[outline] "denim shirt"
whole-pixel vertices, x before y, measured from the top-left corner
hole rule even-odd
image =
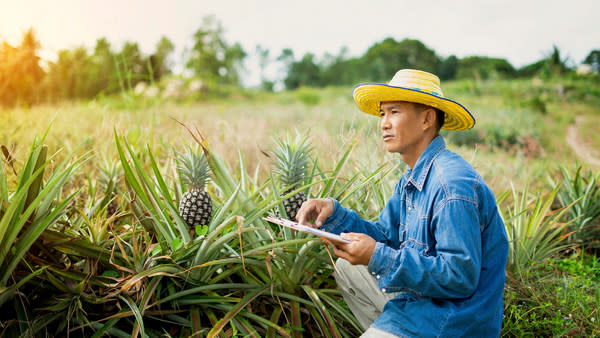
[[[408,169],[397,184],[392,196],[376,221],[367,221],[360,218],[354,211],[344,208],[336,200],[333,214],[323,224],[322,229],[333,233],[354,232],[366,234],[378,241],[368,264],[368,270],[374,277],[383,292],[398,292],[397,296],[386,304],[381,314],[371,326],[399,336],[450,337],[496,337],[500,335],[503,313],[503,292],[505,280],[505,268],[508,252],[508,242],[505,227],[499,214],[493,193],[480,176],[462,157],[448,150],[442,137],[438,136],[429,145],[412,169]]]

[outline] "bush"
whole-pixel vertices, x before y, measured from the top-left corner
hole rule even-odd
[[[320,102],[321,98],[320,94],[319,94],[318,90],[312,88],[306,87],[301,87],[296,91],[296,95],[298,99],[299,100],[303,103],[310,106],[316,105]]]
[[[584,172],[581,166],[578,167],[573,175],[566,167],[562,166],[560,168],[561,175],[560,188],[557,198],[562,206],[573,205],[566,214],[566,218],[574,221],[568,230],[574,231],[572,238],[576,243],[581,244],[588,248],[600,249],[600,174],[596,175],[591,171]]]

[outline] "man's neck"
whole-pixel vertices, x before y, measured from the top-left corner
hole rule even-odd
[[[410,154],[401,154],[402,160],[404,162],[408,165],[409,168],[413,169],[421,155],[426,150],[429,145],[440,133],[436,133],[435,135],[429,136],[424,137],[421,142],[415,145],[414,151]]]

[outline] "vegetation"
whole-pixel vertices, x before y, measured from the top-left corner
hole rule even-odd
[[[0,59],[0,125],[6,126],[0,137],[0,336],[267,336],[310,336],[355,337],[364,330],[345,305],[334,282],[333,255],[320,239],[263,221],[264,215],[291,215],[290,199],[332,196],[367,219],[374,219],[385,204],[405,167],[382,147],[377,120],[358,113],[345,83],[388,80],[391,68],[411,67],[437,71],[444,80],[445,95],[458,99],[477,115],[477,125],[471,131],[443,134],[450,148],[472,163],[495,192],[510,240],[502,336],[600,336],[600,262],[597,255],[600,241],[599,168],[579,161],[565,142],[567,127],[577,127],[576,135],[593,148],[600,149],[595,127],[600,118],[600,95],[597,76],[582,77],[572,73],[556,47],[547,58],[525,69],[515,69],[504,60],[485,57],[441,58],[419,41],[386,39],[373,45],[362,57],[330,56],[321,62],[310,53],[296,60],[291,50],[283,50],[279,59],[288,70],[284,83],[294,91],[272,92],[273,83],[263,77],[263,90],[237,88],[239,66],[246,53],[236,44],[225,43],[219,23],[208,17],[195,35],[194,56],[190,58],[191,79],[170,75],[168,56],[173,46],[165,37],[150,56],[142,55],[136,43],[128,43],[115,53],[106,39],[99,39],[92,54],[83,48],[61,51],[56,62],[40,68],[35,35],[29,30],[20,46],[1,45]],[[200,221],[179,212],[187,191],[197,188],[204,202],[189,202],[206,210]],[[593,66],[598,54],[594,50],[588,58]],[[269,52],[257,47],[266,62]]]

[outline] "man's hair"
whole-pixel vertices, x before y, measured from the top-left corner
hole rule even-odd
[[[433,109],[436,113],[436,122],[437,120],[436,126],[438,133],[445,121],[445,113],[441,110],[434,107],[419,103],[412,102],[416,110],[416,111],[421,112],[429,108]]]

